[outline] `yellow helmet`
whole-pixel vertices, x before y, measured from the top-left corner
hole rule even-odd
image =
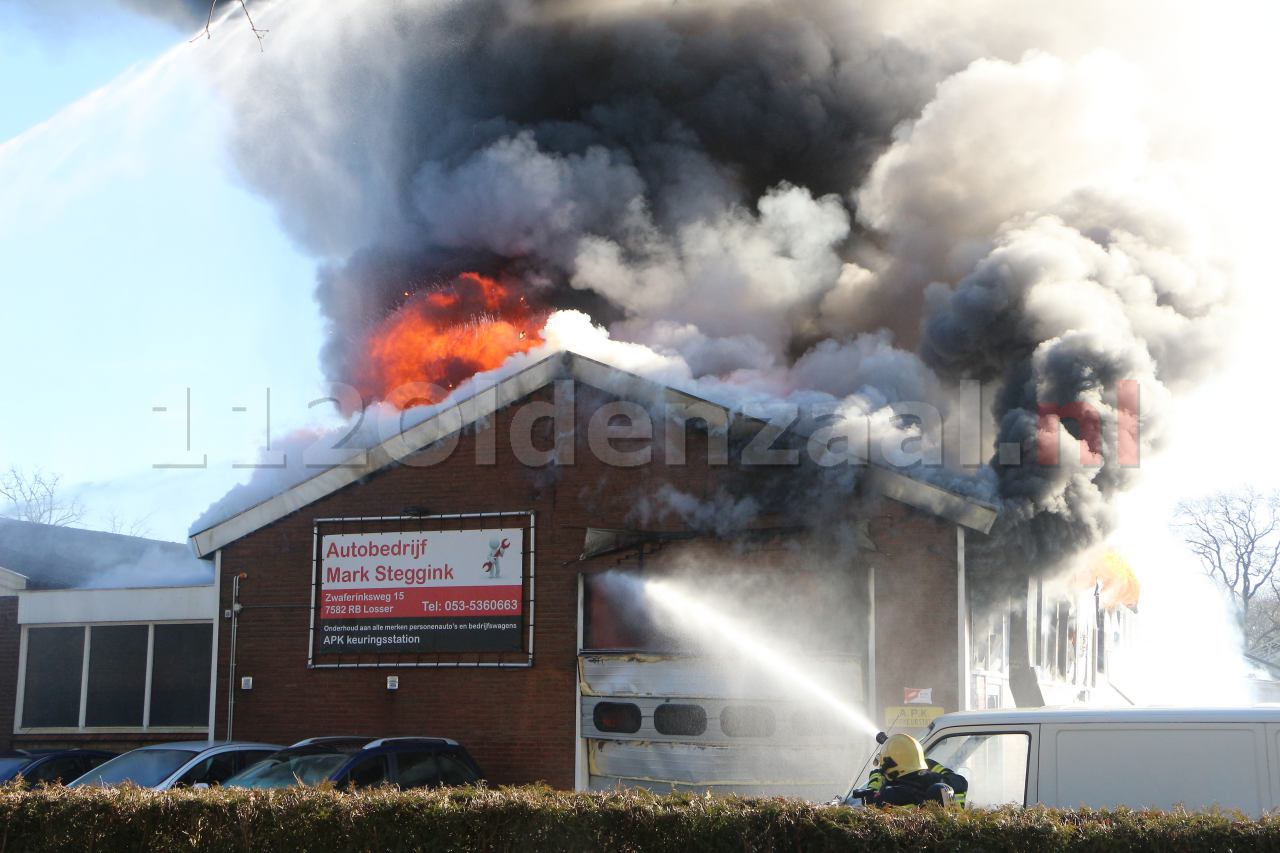
[[[904,774],[916,772],[927,769],[920,743],[914,738],[905,734],[895,734],[887,739],[881,751],[880,762],[883,773],[889,780],[893,780]]]

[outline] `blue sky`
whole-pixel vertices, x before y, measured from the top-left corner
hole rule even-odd
[[[197,76],[179,66],[147,79],[146,69],[169,49],[201,50],[176,28],[111,6],[95,7],[92,21],[0,3],[0,140],[0,361],[6,407],[0,422],[0,467],[45,468],[83,496],[92,527],[112,516],[143,520],[153,536],[181,540],[194,516],[244,474],[230,463],[252,459],[266,429],[259,402],[273,388],[275,423],[283,427],[326,415],[306,407],[322,386],[317,360],[322,330],[312,299],[315,260],[299,253],[277,226],[270,206],[239,186],[225,152],[225,116],[218,101]],[[183,404],[187,387],[192,388],[192,453],[210,457],[203,470],[155,469],[153,464],[185,461]]]

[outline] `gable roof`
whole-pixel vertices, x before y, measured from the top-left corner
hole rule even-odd
[[[0,566],[26,580],[25,589],[116,588],[170,586],[199,586],[213,583],[213,568],[207,562],[196,559],[184,544],[84,529],[0,518]]]
[[[752,435],[766,425],[762,420],[736,415],[730,408],[569,351],[547,357],[507,377],[493,386],[460,401],[367,451],[364,464],[333,466],[193,535],[189,539],[197,556],[207,558],[220,548],[393,464],[408,452],[418,451],[469,426],[561,379],[570,379],[642,405],[685,406],[710,406],[723,412],[732,434]],[[885,466],[870,464],[865,472],[872,488],[897,501],[980,532],[988,533],[999,510],[987,502],[911,477]]]

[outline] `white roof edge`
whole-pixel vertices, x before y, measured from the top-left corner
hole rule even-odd
[[[190,543],[197,557],[207,558],[222,547],[331,494],[514,403],[558,379],[568,378],[627,399],[646,398],[635,402],[711,405],[730,414],[730,408],[577,354],[567,351],[545,358],[455,404],[367,451],[361,463],[331,467],[225,520],[189,536]],[[986,503],[907,476],[887,468],[872,465],[869,475],[881,493],[898,501],[981,532],[988,533],[998,514],[996,508]]]
[[[15,591],[27,589],[29,578],[22,574],[0,566],[0,589],[6,589]]]
[[[1263,703],[1246,706],[1059,706],[950,712],[935,719],[932,726],[936,730],[949,725],[1008,725],[1065,722],[1131,721],[1138,722],[1199,722],[1241,720],[1280,722],[1280,705]]]

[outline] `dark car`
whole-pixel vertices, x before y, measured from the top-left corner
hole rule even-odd
[[[13,781],[20,776],[28,786],[45,783],[69,782],[116,756],[117,753],[99,750],[77,749],[31,751],[19,750],[0,754],[0,784]]]
[[[322,737],[305,740],[274,754],[226,781],[228,787],[261,788],[278,788],[327,782],[340,786],[365,787],[389,783],[404,789],[410,788],[473,784],[483,780],[483,774],[464,747],[451,739],[426,737],[397,737],[372,740],[356,737]]]
[[[279,750],[279,745],[250,742],[224,742],[197,741],[156,744],[140,747],[104,763],[71,782],[69,788],[92,785],[109,786],[130,783],[157,790],[219,784],[249,766]]]

